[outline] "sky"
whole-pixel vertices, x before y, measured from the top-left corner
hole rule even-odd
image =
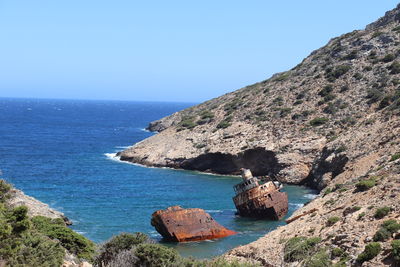
[[[265,79],[276,73],[292,68],[313,51],[324,45],[332,38],[356,29],[362,29],[398,4],[396,0],[338,0],[332,1],[310,0],[301,1],[295,0],[278,1],[264,0],[243,1],[235,0],[170,1],[100,0],[0,0],[0,97],[17,97],[154,101],[201,102]]]

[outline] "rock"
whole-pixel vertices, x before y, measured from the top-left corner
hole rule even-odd
[[[155,227],[158,232],[168,241],[179,242],[196,241],[220,238],[236,234],[237,233],[224,227],[218,223],[207,213],[202,209],[194,208],[188,209],[184,209],[179,206],[168,207],[166,210],[158,210],[152,214],[151,225]]]
[[[12,189],[10,192],[12,197],[8,201],[9,205],[12,207],[22,206],[23,205],[28,207],[28,216],[43,216],[48,217],[54,219],[59,218],[63,219],[66,225],[72,225],[72,223],[63,213],[58,211],[51,208],[46,204],[32,197],[25,194],[20,190],[16,189]]]

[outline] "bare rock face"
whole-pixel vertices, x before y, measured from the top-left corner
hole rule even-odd
[[[166,210],[158,210],[152,214],[151,225],[155,227],[156,229],[166,240],[176,242],[198,241],[203,240],[220,238],[236,234],[237,233],[224,227],[218,223],[207,213],[204,210],[196,208],[188,209],[184,209],[179,206],[168,207]]]
[[[66,225],[72,225],[72,223],[62,212],[55,210],[51,208],[46,204],[32,197],[25,194],[20,190],[12,188],[11,192],[11,197],[8,201],[8,203],[11,207],[24,206],[28,206],[28,216],[43,216],[54,219],[60,218],[63,219]]]

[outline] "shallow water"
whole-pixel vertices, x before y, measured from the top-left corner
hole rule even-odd
[[[3,177],[27,193],[63,212],[74,222],[72,228],[97,242],[101,242],[120,232],[132,232],[139,231],[147,233],[157,240],[162,239],[150,224],[151,214],[156,210],[179,204],[185,208],[196,207],[205,209],[222,225],[239,232],[239,234],[218,240],[167,245],[177,248],[182,255],[190,255],[201,258],[218,255],[236,246],[248,243],[255,240],[284,222],[274,222],[246,219],[235,216],[232,186],[241,180],[236,177],[210,175],[187,171],[144,167],[120,162],[113,159],[112,154],[153,134],[143,130],[149,122],[191,105],[182,103],[159,103],[100,101],[11,99],[0,99],[0,167]],[[307,188],[297,186],[284,186],[289,196],[289,215],[315,195]]]

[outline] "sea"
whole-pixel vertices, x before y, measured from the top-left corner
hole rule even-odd
[[[239,177],[213,175],[198,172],[160,168],[151,168],[119,161],[114,154],[154,134],[145,129],[149,122],[194,105],[189,103],[69,100],[0,98],[0,178],[4,179],[23,191],[65,214],[73,223],[71,228],[98,243],[104,242],[113,236],[123,232],[144,232],[155,240],[178,250],[181,255],[199,258],[210,258],[221,254],[237,246],[246,244],[256,240],[279,226],[285,224],[284,220],[278,221],[255,220],[237,216],[232,199],[234,192],[232,187],[240,181]],[[237,231],[237,235],[216,240],[182,243],[166,243],[150,224],[151,214],[157,210],[166,208],[177,204],[185,208],[201,208],[211,214],[216,221],[228,228]],[[315,196],[315,192],[303,186],[284,185],[284,189],[289,195],[289,212],[286,218]]]

